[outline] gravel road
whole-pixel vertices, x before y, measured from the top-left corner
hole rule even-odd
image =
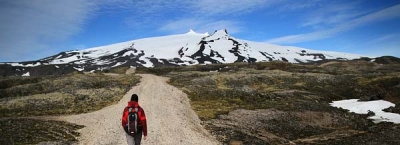
[[[160,144],[176,145],[180,144],[184,145],[195,144],[208,145],[221,144],[201,126],[199,118],[191,108],[186,94],[174,87],[166,83],[167,78],[147,74],[143,74],[140,84],[132,88],[117,104],[109,106],[98,111],[84,114],[60,117],[61,120],[86,126],[79,131],[82,135],[78,138],[79,144],[88,145],[113,145],[126,144],[125,134],[121,126],[121,118],[123,110],[129,100],[132,93],[138,94],[139,98],[139,103],[146,113],[148,129],[148,135],[147,140],[142,140],[142,145],[162,145]]]

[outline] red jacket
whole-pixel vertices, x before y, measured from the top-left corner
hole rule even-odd
[[[139,119],[139,123],[142,127],[143,131],[143,135],[146,136],[147,136],[147,128],[146,117],[143,109],[139,106],[138,102],[134,101],[130,101],[129,103],[128,101],[128,106],[126,107],[125,108],[123,112],[122,121],[122,125],[124,129],[127,123],[127,120],[129,112],[129,108],[134,108],[138,107],[139,108],[138,113]]]

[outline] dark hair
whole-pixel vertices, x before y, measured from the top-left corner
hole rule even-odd
[[[131,99],[131,101],[135,101],[138,102],[138,95],[136,94],[132,94]]]

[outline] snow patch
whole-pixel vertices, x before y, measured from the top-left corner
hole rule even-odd
[[[34,64],[28,64],[24,66],[26,67],[33,67],[41,65],[41,64],[42,63],[38,62]]]
[[[78,60],[76,56],[71,56],[69,57],[60,59],[56,59],[50,62],[50,64],[64,64],[72,62]]]
[[[11,64],[9,65],[14,66],[29,67],[33,67],[41,65],[43,65],[39,62],[37,62],[33,64],[28,64],[24,65],[20,63],[5,63],[7,64]]]
[[[121,56],[125,57],[126,56],[131,56],[129,55],[134,54],[136,53],[132,50],[126,52]]]
[[[372,101],[358,101],[358,99],[351,99],[349,100],[333,101],[333,102],[329,104],[334,107],[342,108],[358,114],[366,114],[370,111],[373,111],[375,114],[375,116],[368,117],[369,119],[373,119],[375,123],[383,122],[387,122],[400,123],[400,114],[384,112],[383,109],[385,109],[396,105],[392,103],[387,101],[382,100]]]
[[[227,40],[229,36],[226,31],[227,30],[219,30],[217,31],[216,31],[204,40],[207,41],[220,39]]]
[[[188,34],[199,34],[194,31],[195,30],[190,29],[189,32],[185,33]]]
[[[111,66],[111,68],[119,66],[125,64],[127,61],[123,62],[119,62],[114,65],[115,66]]]
[[[153,63],[149,60],[151,59],[146,58],[146,59],[143,60],[147,63],[141,65],[144,65],[142,66],[149,67],[154,67]]]
[[[30,72],[28,72],[22,75],[20,76],[30,76]]]
[[[190,29],[189,32],[185,33],[191,35],[202,35],[207,36],[210,34],[207,32],[202,34],[200,33],[195,32],[193,29]]]
[[[72,67],[78,71],[83,71],[85,69],[83,68]]]

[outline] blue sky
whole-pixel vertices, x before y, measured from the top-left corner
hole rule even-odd
[[[247,40],[277,44],[295,46],[318,50],[335,51],[372,56],[392,55],[400,58],[400,0],[265,0],[250,0],[246,1],[240,0],[144,0],[0,0],[0,62],[22,61],[37,60],[63,51],[83,49],[142,38],[175,34],[186,33],[190,28],[200,33],[208,32],[212,33],[214,30],[225,29],[234,37]]]

